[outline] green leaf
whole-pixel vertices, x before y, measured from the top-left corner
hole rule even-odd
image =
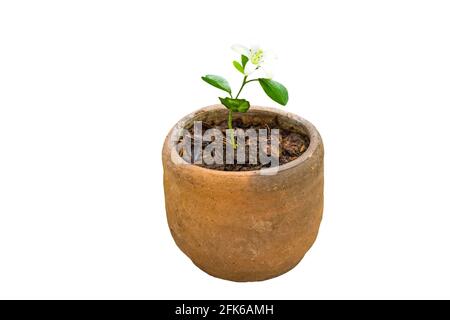
[[[249,58],[247,56],[243,55],[241,55],[241,60],[243,69],[245,69],[245,67],[247,63],[249,60]]]
[[[271,99],[280,104],[284,106],[287,104],[289,98],[287,89],[280,83],[270,79],[259,78],[258,80],[261,86],[265,92]]]
[[[218,97],[223,105],[227,108],[235,112],[247,112],[250,107],[250,103],[247,100],[243,99],[236,99],[225,97],[227,98],[222,98]]]
[[[233,61],[233,64],[236,69],[243,74],[244,74],[244,70],[240,63],[237,61]]]
[[[215,75],[205,75],[207,76],[203,76],[202,79],[203,80],[213,86],[220,89],[225,91],[231,94],[231,90],[230,86],[228,82],[225,78]]]

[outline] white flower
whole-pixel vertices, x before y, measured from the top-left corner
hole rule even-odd
[[[269,66],[272,61],[276,58],[274,54],[269,51],[264,50],[257,46],[253,46],[250,48],[237,44],[232,46],[232,49],[238,53],[245,56],[249,59],[245,67],[244,72],[247,76],[251,75],[256,78],[272,78],[273,76]]]

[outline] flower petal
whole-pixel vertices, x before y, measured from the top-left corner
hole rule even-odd
[[[245,67],[244,72],[246,75],[250,75],[251,74],[255,71],[258,66],[251,63],[247,63]]]
[[[266,50],[268,51],[264,51],[264,61],[270,61],[277,60],[278,58],[275,52],[274,52],[270,50]]]
[[[261,66],[251,74],[251,78],[254,79],[264,78],[267,79],[271,79],[273,78],[273,74],[271,71],[271,69],[269,69],[265,66]]]
[[[268,79],[272,79],[274,75],[272,70],[268,68],[266,66],[261,68],[260,68],[262,73],[264,74],[264,78]]]
[[[238,53],[247,57],[250,57],[250,50],[244,46],[237,44],[236,44],[231,47],[231,48]]]
[[[250,51],[253,53],[256,53],[257,51],[261,49],[262,48],[258,45],[253,45],[250,47]]]

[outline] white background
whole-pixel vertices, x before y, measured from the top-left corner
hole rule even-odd
[[[0,6],[0,298],[252,298],[450,298],[450,168],[450,3],[446,1],[209,1],[108,1],[1,1]],[[258,43],[277,52],[279,58],[274,77],[290,90],[290,103],[284,108],[311,120],[321,132],[326,148],[326,179],[324,220],[316,243],[297,268],[281,277],[260,283],[234,283],[212,278],[196,268],[175,246],[166,224],[162,184],[161,147],[166,133],[177,120],[196,109],[217,102],[219,91],[202,82],[199,77],[208,73],[224,75],[236,87],[241,78],[230,63],[236,56],[229,48],[234,43]],[[277,106],[255,85],[243,93],[254,104]]]

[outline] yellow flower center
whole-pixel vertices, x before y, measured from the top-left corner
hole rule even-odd
[[[257,65],[261,63],[264,54],[262,49],[259,49],[255,52],[251,52],[251,56],[250,60],[252,64]]]

